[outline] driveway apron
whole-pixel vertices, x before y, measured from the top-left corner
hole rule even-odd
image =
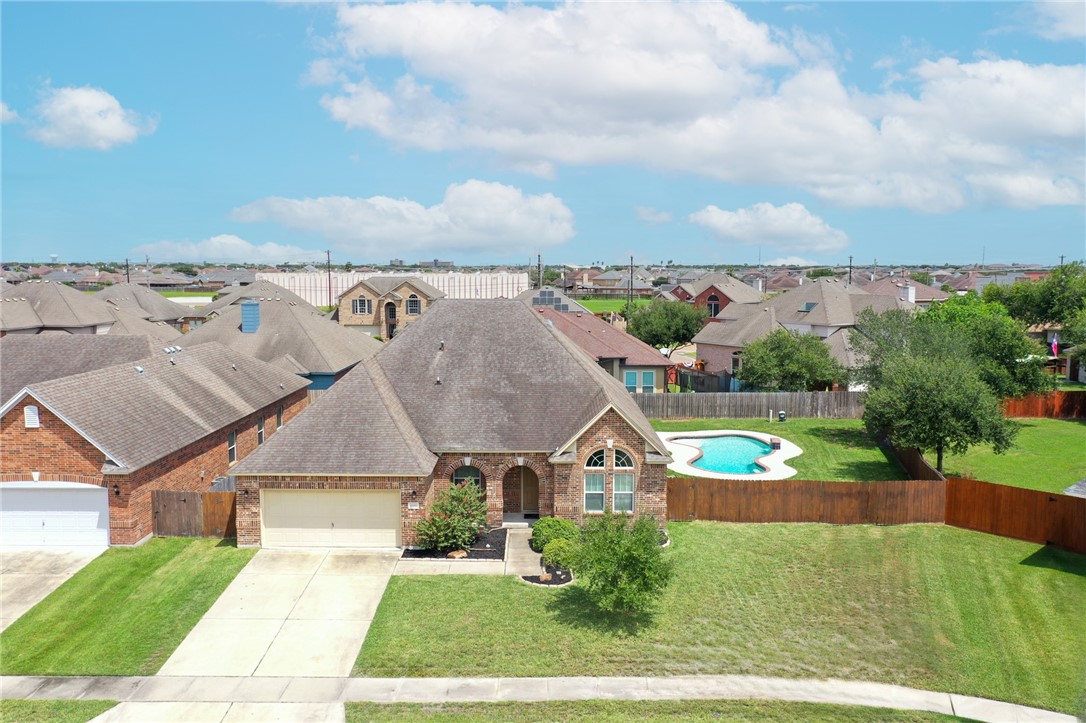
[[[299,551],[261,550],[232,582],[159,671],[158,676],[231,676],[348,677],[399,555],[396,553],[314,550]]]
[[[0,554],[0,631],[6,628],[105,550],[104,546],[82,548],[44,549],[4,549]]]

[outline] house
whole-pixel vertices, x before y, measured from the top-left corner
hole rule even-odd
[[[580,312],[563,312],[547,307],[537,307],[536,312],[558,331],[567,337],[591,357],[612,376],[621,381],[629,392],[652,393],[662,393],[667,391],[667,370],[674,364],[658,350],[590,313]]]
[[[31,384],[143,359],[153,354],[161,346],[145,336],[45,334],[31,335],[13,334],[0,339],[0,403],[6,402],[9,398]]]
[[[598,274],[581,287],[588,293],[607,296],[626,296],[632,287],[633,296],[652,296],[655,292],[655,288],[650,282],[634,277],[631,285],[630,270],[612,270]]]
[[[176,342],[185,348],[211,342],[215,342],[301,376],[311,382],[309,389],[313,391],[327,389],[358,362],[371,357],[382,347],[381,343],[363,334],[355,333],[326,318],[310,305],[287,301],[246,299],[239,304],[222,309],[218,315]]]
[[[308,382],[291,373],[214,343],[180,350],[161,351],[143,359],[27,385],[0,406],[0,491],[0,535],[5,545],[81,545],[136,544],[153,533],[151,493],[155,490],[205,492],[214,480],[255,449],[306,406]]]
[[[384,346],[376,356],[358,365],[278,436],[233,469],[238,495],[237,526],[239,544],[290,547],[394,547],[415,545],[415,523],[430,510],[437,493],[454,483],[474,479],[485,489],[489,525],[541,515],[580,521],[607,508],[665,519],[667,450],[623,385],[527,305],[515,300],[443,300]]]
[[[192,309],[172,301],[161,294],[146,287],[128,283],[119,283],[104,288],[92,296],[138,317],[153,322],[166,322],[181,332],[188,331],[190,319],[196,317]]]
[[[746,304],[760,301],[763,294],[729,274],[721,273],[712,273],[704,275],[693,281],[677,285],[670,293],[678,299],[706,309],[711,320],[718,315],[720,311],[732,303]]]
[[[164,321],[151,321],[122,309],[116,308],[110,310],[115,322],[110,328],[108,335],[115,336],[145,336],[164,346],[172,344],[183,335],[172,325]]]
[[[31,280],[5,290],[0,297],[0,336],[12,333],[38,334],[47,331],[60,331],[72,334],[106,334],[115,322],[110,306],[103,301],[61,283],[39,280]]]
[[[418,278],[407,276],[372,276],[358,282],[340,296],[336,316],[341,325],[354,328],[370,335],[391,339],[396,333],[417,320],[438,300],[445,297],[444,293]]]
[[[592,314],[589,310],[581,304],[563,294],[560,290],[549,287],[544,287],[540,289],[529,289],[514,297],[534,308],[550,308],[562,313],[583,313]]]
[[[275,300],[289,302],[316,310],[316,307],[311,305],[302,297],[275,283],[264,280],[259,280],[248,285],[235,287],[226,287],[210,304],[200,307],[199,312],[205,320],[213,318],[227,308],[239,304],[246,299],[267,300]]]
[[[212,269],[205,271],[197,276],[196,280],[203,288],[211,290],[220,290],[226,287],[248,286],[256,282],[256,272],[249,269]]]
[[[950,294],[932,286],[904,278],[898,277],[887,277],[880,280],[866,284],[863,288],[867,293],[879,295],[894,296],[915,304],[923,309],[928,309],[933,303],[944,301],[949,298]]]

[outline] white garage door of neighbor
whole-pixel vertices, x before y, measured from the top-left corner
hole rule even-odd
[[[400,546],[400,494],[398,490],[361,491],[329,490],[262,490],[261,495],[262,523],[262,543],[264,547],[324,547],[391,548]]]
[[[60,547],[95,546],[109,546],[109,510],[107,488],[87,484],[60,482],[0,482],[0,544],[7,546],[56,546]]]

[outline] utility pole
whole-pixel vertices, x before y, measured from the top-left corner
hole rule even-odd
[[[850,287],[852,283],[853,258],[852,254],[849,257],[849,266],[848,283]]]
[[[147,279],[147,286],[150,291],[151,288],[151,268],[149,259],[149,255],[145,255]]]
[[[630,258],[629,275],[629,284],[627,297],[627,312],[632,315],[633,307],[632,309],[633,286],[633,258],[632,254]]]
[[[333,307],[332,296],[332,279],[330,259],[330,250],[326,250],[326,264],[328,284],[328,306]]]
[[[125,267],[126,283],[130,283],[130,267],[129,260],[127,257],[125,260]]]
[[[1061,253],[1060,258],[1060,266],[1061,268],[1064,264],[1065,255]]]
[[[537,254],[537,268],[538,288],[542,289],[544,284],[543,268],[541,260],[541,254]]]

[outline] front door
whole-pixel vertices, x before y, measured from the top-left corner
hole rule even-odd
[[[534,472],[529,467],[520,467],[521,473],[521,489],[522,511],[526,513],[533,513],[538,514],[539,510],[539,497],[538,478]]]

